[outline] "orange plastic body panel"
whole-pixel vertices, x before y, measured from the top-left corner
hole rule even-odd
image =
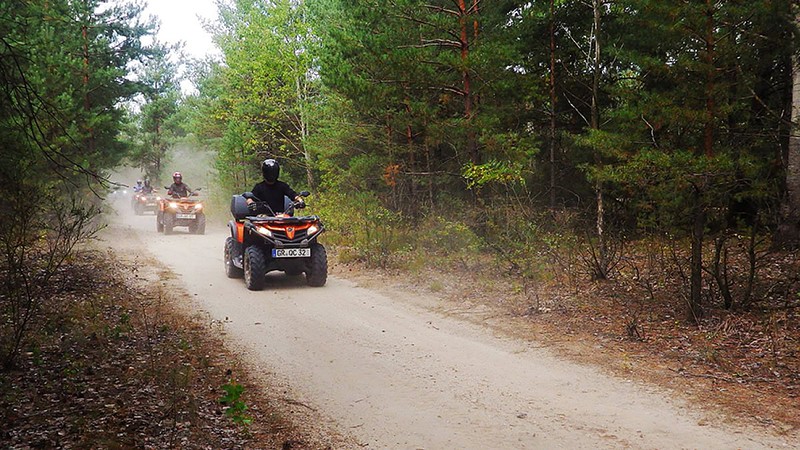
[[[288,238],[290,239],[294,239],[294,236],[297,231],[306,229],[313,225],[315,225],[311,223],[304,224],[295,226],[294,225],[290,226],[266,226],[266,228],[272,231],[285,231]]]
[[[239,243],[243,243],[244,239],[244,223],[240,222],[236,222],[236,235],[237,240]]]

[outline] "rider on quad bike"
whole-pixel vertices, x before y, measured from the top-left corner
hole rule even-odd
[[[182,182],[182,174],[177,171],[173,173],[173,182],[168,188],[167,195],[177,198],[184,197],[189,197],[191,190],[188,185]]]
[[[265,202],[269,207],[273,216],[278,212],[283,212],[285,208],[284,200],[284,196],[294,200],[302,205],[305,201],[285,182],[278,180],[280,172],[280,167],[277,161],[273,159],[266,159],[261,164],[261,169],[264,180],[254,186],[251,192],[255,196],[258,201]],[[248,197],[246,200],[252,212],[257,212],[256,200]],[[302,207],[296,208],[301,209]]]
[[[152,187],[149,179],[144,179],[144,184],[141,189],[141,193],[144,194],[152,194],[154,191],[153,187]]]
[[[231,236],[226,239],[224,250],[224,262],[227,276],[231,278],[244,278],[246,287],[251,290],[260,290],[264,285],[266,273],[277,270],[283,271],[290,276],[305,273],[307,284],[311,286],[323,286],[327,278],[327,259],[325,247],[317,241],[324,228],[318,216],[293,217],[294,210],[306,207],[303,197],[308,196],[308,192],[295,193],[286,183],[278,180],[280,168],[274,159],[266,159],[261,165],[264,181],[256,185],[251,192],[233,196],[231,204],[231,212],[234,218],[229,224]]]
[[[165,234],[172,234],[174,226],[187,227],[191,234],[205,234],[206,220],[204,209],[204,204],[202,200],[190,198],[198,196],[200,189],[193,191],[182,181],[182,174],[176,171],[173,175],[173,184],[167,188],[167,197],[160,200],[156,214],[156,230]]]
[[[149,179],[145,179],[144,184],[140,189],[138,193],[134,194],[132,200],[134,213],[137,215],[141,215],[146,211],[151,211],[156,212],[158,208],[158,203],[161,199],[155,193],[153,188],[150,183]]]
[[[138,200],[138,196],[141,191],[142,187],[142,180],[138,179],[132,188],[133,194],[131,198],[131,206],[134,208]]]

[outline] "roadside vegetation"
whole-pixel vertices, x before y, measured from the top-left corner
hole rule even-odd
[[[29,334],[12,370],[6,370],[0,378],[0,442],[4,448],[326,448],[328,444],[313,442],[287,420],[287,412],[264,397],[262,388],[237,361],[237,356],[226,350],[219,324],[210,323],[202,317],[192,317],[176,308],[177,299],[167,289],[160,291],[161,283],[147,283],[136,264],[120,260],[119,255],[84,249],[76,252],[49,284],[48,297],[41,310],[42,323]]]
[[[137,77],[132,71],[156,67],[165,54],[163,46],[143,44],[156,25],[141,19],[142,5],[91,1],[47,1],[0,1],[0,233],[0,448],[328,448],[330,444],[314,441],[287,420],[284,411],[264,397],[262,380],[256,383],[240,368],[235,354],[227,352],[218,329],[177,309],[176,299],[141,284],[139,268],[116,255],[101,253],[88,245],[103,226],[103,196],[116,187],[105,178],[114,166],[137,157],[137,142],[125,136],[130,124],[124,105],[140,96],[150,98],[174,91],[160,89],[161,77]],[[166,150],[160,133],[150,133],[148,141]],[[145,124],[159,130],[158,112]]]

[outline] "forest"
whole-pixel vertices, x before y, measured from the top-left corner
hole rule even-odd
[[[794,131],[800,100],[796,94],[797,12],[792,2],[604,0],[560,1],[401,0],[388,2],[335,0],[273,1],[237,0],[220,5],[220,21],[212,26],[223,60],[199,62],[194,74],[199,93],[185,99],[187,131],[216,152],[220,182],[234,191],[247,190],[257,177],[257,162],[268,156],[280,160],[291,181],[319,193],[338,242],[346,244],[345,256],[374,265],[407,264],[422,252],[472,260],[488,252],[527,286],[563,274],[595,280],[630,278],[655,302],[660,298],[682,298],[682,316],[696,322],[715,309],[728,311],[797,306],[798,273],[767,274],[765,268],[776,250],[795,248],[798,240],[798,145]]]
[[[91,0],[0,0],[0,235],[2,283],[0,290],[0,362],[10,368],[25,346],[27,333],[41,323],[49,287],[78,244],[94,235],[113,168],[127,163],[157,182],[169,177],[164,168],[174,146],[187,143],[213,153],[220,217],[225,216],[229,195],[248,190],[259,180],[259,161],[273,157],[282,164],[282,177],[298,190],[309,189],[341,262],[416,273],[442,270],[491,271],[513,280],[507,289],[527,295],[529,311],[544,311],[540,303],[554,285],[577,291],[588,284],[617,287],[636,301],[626,321],[630,338],[645,333],[647,312],[666,312],[692,327],[737,314],[756,314],[765,329],[797,330],[800,295],[797,249],[800,242],[800,92],[798,8],[793,1],[699,0],[672,2],[653,0],[220,0],[218,21],[208,24],[221,55],[189,62],[179,46],[154,40],[156,23],[142,16],[142,4]],[[798,343],[790,336],[772,347],[796,355]],[[196,88],[188,93],[180,88],[186,79]]]

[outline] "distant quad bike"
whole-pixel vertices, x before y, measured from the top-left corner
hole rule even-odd
[[[155,193],[135,193],[132,198],[132,205],[135,215],[143,215],[147,211],[156,212],[158,209],[158,204],[162,198]]]
[[[206,218],[204,212],[204,204],[202,200],[190,198],[198,196],[199,189],[191,193],[189,197],[181,197],[175,194],[170,198],[162,198],[158,203],[158,209],[156,213],[156,227],[158,232],[162,232],[166,235],[172,234],[174,227],[180,226],[184,226],[188,227],[189,232],[193,234],[204,234],[206,226]]]
[[[265,202],[261,202],[250,193],[243,195],[234,195],[231,202],[231,212],[234,218],[229,224],[231,236],[226,239],[224,249],[224,260],[226,273],[229,278],[244,278],[246,287],[250,290],[261,290],[265,283],[265,275],[272,271],[284,271],[287,275],[294,276],[305,273],[307,285],[317,287],[324,286],[327,279],[327,259],[325,247],[317,241],[325,229],[318,216],[293,217],[294,210],[303,208],[305,203],[293,202],[287,198],[285,212],[276,215]],[[254,199],[255,213],[248,209],[246,198]],[[305,191],[299,195],[305,197],[310,194]]]

